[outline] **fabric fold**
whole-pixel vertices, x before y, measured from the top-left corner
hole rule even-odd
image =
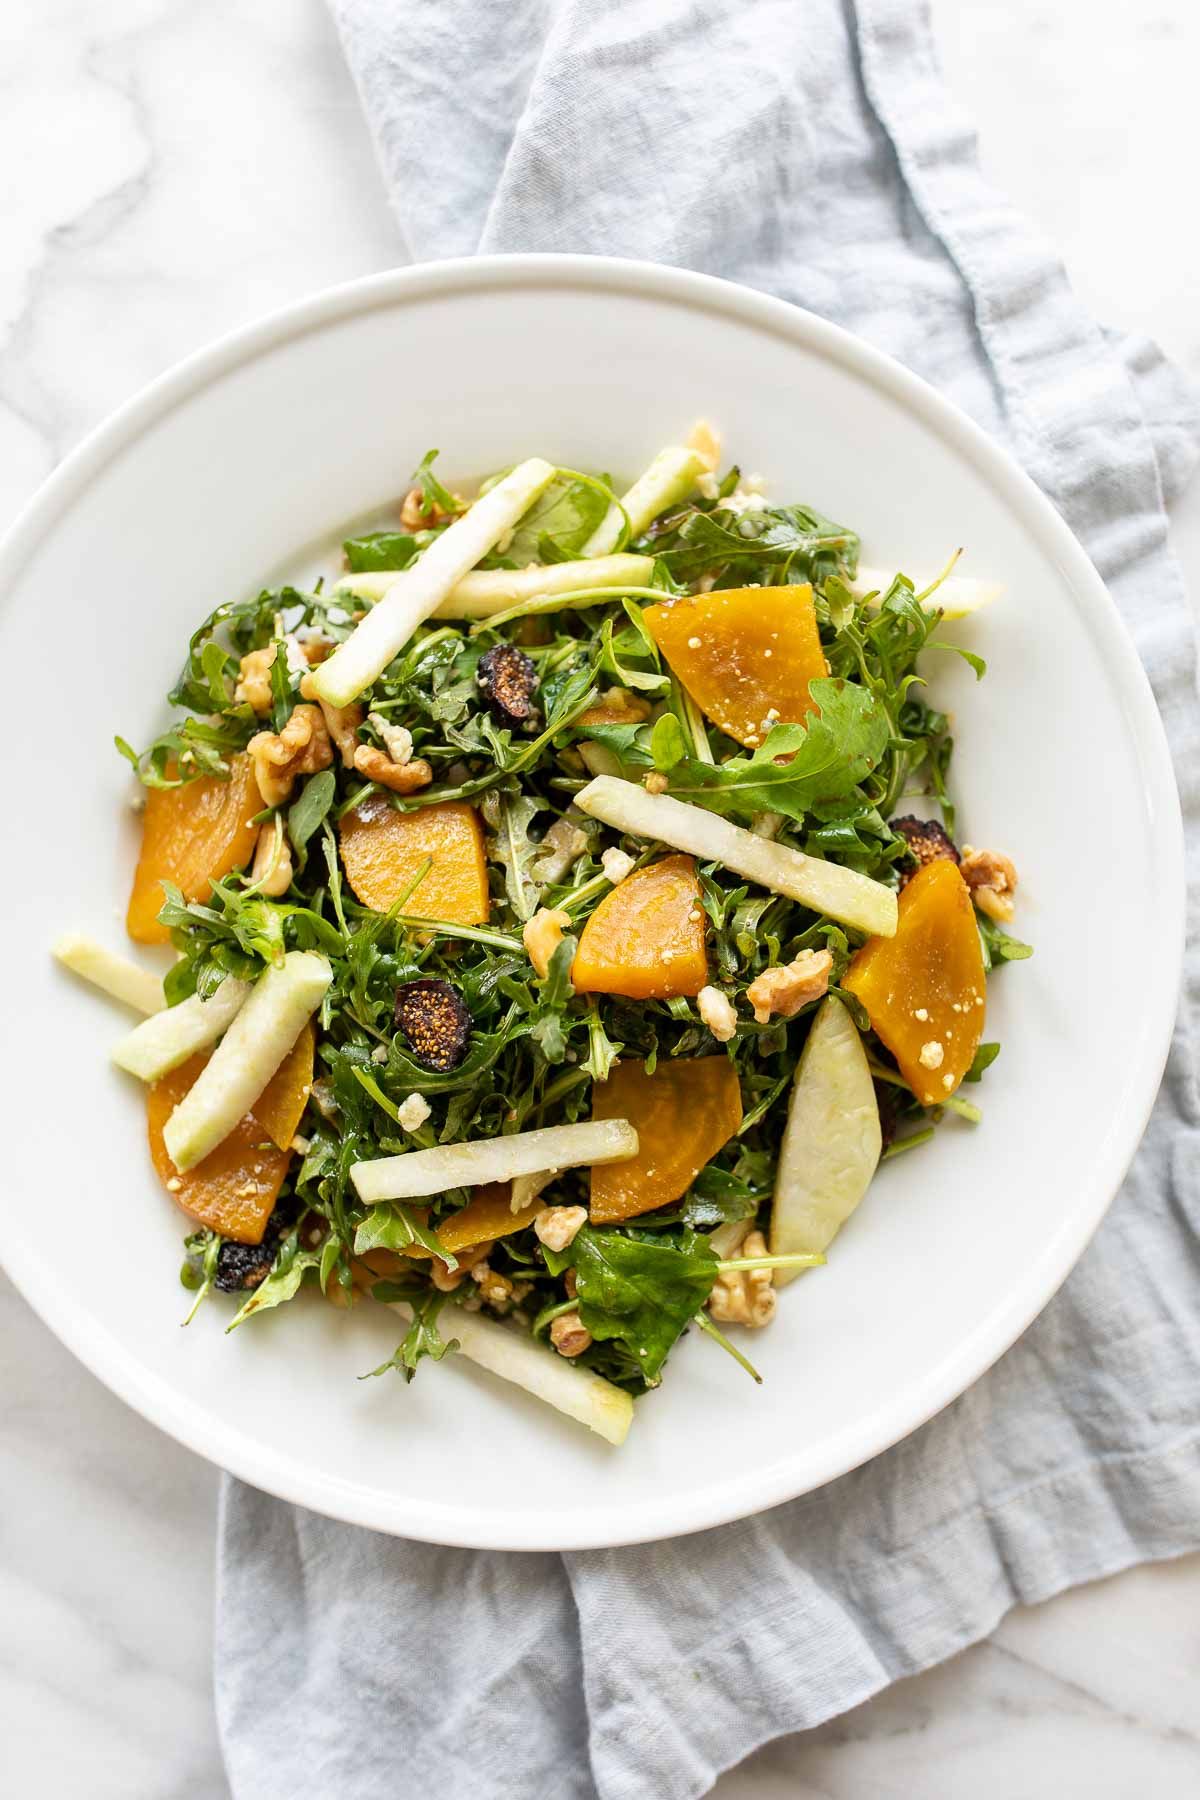
[[[1200,960],[1193,950],[1164,1083],[1145,1140],[1110,1214],[1065,1286],[1016,1346],[973,1389],[903,1444],[827,1488],[761,1516],[675,1543],[557,1557],[458,1552],[389,1540],[304,1514],[229,1481],[223,1507],[216,1694],[225,1748],[238,1800],[411,1795],[690,1800],[761,1742],[827,1719],[984,1636],[1010,1606],[1200,1542],[1200,1110],[1194,1030]],[[1200,444],[1197,398],[1147,339],[1106,334],[1079,305],[1056,258],[1022,217],[983,182],[971,126],[943,88],[926,7],[915,0],[763,0],[528,0],[502,11],[459,0],[431,9],[389,0],[331,0],[408,248],[418,258],[479,251],[553,250],[634,255],[729,276],[814,309],[888,351],[953,398],[1010,450],[1052,498],[1108,581],[1153,685],[1176,759],[1194,895],[1200,859],[1200,725],[1191,624],[1163,510],[1192,473]]]

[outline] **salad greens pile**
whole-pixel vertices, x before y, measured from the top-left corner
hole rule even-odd
[[[225,874],[200,901],[169,885],[160,916],[180,957],[165,980],[170,1003],[212,994],[229,975],[251,980],[292,950],[319,950],[334,972],[319,1011],[315,1077],[291,1168],[261,1247],[237,1244],[205,1228],[188,1237],[184,1281],[201,1299],[215,1288],[240,1291],[234,1323],[291,1300],[307,1281],[342,1303],[364,1296],[407,1306],[407,1335],[375,1375],[443,1358],[481,1307],[548,1342],[553,1321],[576,1313],[591,1341],[574,1362],[635,1395],[657,1385],[672,1347],[693,1322],[732,1348],[704,1310],[722,1263],[720,1227],[768,1219],[787,1100],[814,1010],[759,1022],[744,995],[755,977],[809,949],[831,953],[831,987],[866,1036],[888,1157],[924,1141],[947,1114],[980,1115],[964,1098],[923,1108],[841,978],[862,934],[711,863],[698,867],[711,979],[737,1008],[736,1036],[718,1043],[690,997],[640,1000],[574,990],[572,969],[581,929],[612,886],[600,858],[615,845],[643,868],[664,848],[612,831],[573,805],[593,774],[664,778],[672,796],[895,888],[912,855],[893,819],[917,800],[934,804],[953,835],[951,720],[930,701],[917,665],[928,652],[960,654],[982,676],[983,662],[939,637],[940,610],[902,575],[871,597],[856,592],[857,536],[806,506],[746,496],[736,466],[630,535],[627,516],[613,549],[647,558],[645,580],[615,592],[537,593],[483,619],[429,618],[363,695],[358,741],[387,748],[380,726],[403,727],[433,780],[408,795],[382,789],[340,759],[298,781],[286,802],[259,815],[277,823],[293,867],[287,892],[269,898],[248,871]],[[742,1125],[676,1202],[621,1224],[585,1223],[564,1250],[549,1249],[530,1226],[492,1242],[483,1277],[440,1250],[436,1229],[473,1197],[454,1188],[426,1203],[360,1201],[350,1169],[365,1160],[590,1118],[593,1092],[620,1059],[645,1065],[717,1054],[730,1058],[742,1095]],[[390,526],[347,539],[342,577],[309,589],[287,586],[219,605],[194,633],[169,701],[186,715],[140,752],[116,740],[149,789],[224,778],[257,732],[283,730],[299,701],[306,650],[344,644],[367,606],[372,574],[411,568],[467,508],[438,478],[432,451],[415,470],[401,528]],[[814,708],[803,722],[777,722],[751,751],[710,726],[661,655],[642,615],[648,601],[718,589],[810,583],[829,676],[812,681]],[[365,802],[410,813],[452,799],[479,807],[485,829],[491,916],[480,926],[422,916],[421,871],[385,913],[356,899],[338,845],[343,822]],[[578,560],[619,503],[607,478],[561,470],[509,535],[477,567],[515,572]],[[451,1067],[431,1066],[396,1025],[397,992],[415,982],[442,983],[470,1014],[465,1054]],[[509,718],[490,701],[480,662],[499,645],[513,646],[533,671],[531,716]],[[564,936],[539,977],[522,934],[540,908],[565,914]],[[241,695],[242,659],[275,645],[267,715]],[[552,1206],[588,1206],[588,1171],[565,1170],[541,1194]],[[989,968],[1030,953],[989,918],[979,918]],[[643,703],[598,723],[583,718],[613,691]],[[982,1045],[968,1079],[977,1082],[998,1048]]]

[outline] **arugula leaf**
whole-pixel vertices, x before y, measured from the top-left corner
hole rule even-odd
[[[839,574],[842,565],[852,576],[857,564],[859,540],[856,534],[803,505],[768,507],[742,514],[719,506],[712,508],[693,507],[667,537],[654,535],[653,550],[674,582],[688,582],[717,572],[726,584],[739,575],[762,581],[764,567],[778,567],[786,580],[820,579]]]
[[[308,841],[321,824],[332,806],[336,791],[336,776],[331,768],[310,776],[298,797],[287,810],[287,829],[294,849],[299,853],[303,852]]]
[[[721,813],[773,811],[801,821],[818,803],[852,793],[879,765],[890,742],[890,728],[885,712],[866,690],[847,681],[818,677],[809,686],[817,708],[804,724],[775,725],[758,751],[712,766],[687,757],[673,767],[671,794]]]
[[[292,1299],[299,1290],[306,1272],[317,1267],[321,1260],[322,1250],[318,1248],[301,1251],[295,1248],[295,1234],[286,1242],[273,1269],[248,1297],[226,1330],[232,1331],[254,1313],[271,1309]]]
[[[403,532],[379,531],[346,540],[342,546],[348,570],[352,573],[398,570],[405,569],[415,560],[423,546],[419,537]]]
[[[981,938],[985,970],[989,971],[1006,962],[1026,960],[1033,955],[1032,947],[1010,935],[987,915],[977,911],[976,920]]]
[[[412,1207],[396,1202],[371,1206],[356,1228],[353,1245],[356,1256],[373,1249],[382,1248],[402,1253],[415,1244],[422,1246],[436,1256],[451,1270],[457,1268],[457,1261],[440,1243],[435,1234],[424,1225]]]
[[[423,516],[428,516],[436,509],[451,516],[463,510],[462,504],[440,481],[434,473],[433,466],[440,453],[436,448],[426,452],[411,478],[410,488],[419,490],[421,495],[420,510]]]
[[[649,1386],[657,1385],[664,1362],[684,1329],[706,1301],[716,1277],[716,1258],[704,1240],[691,1234],[680,1241],[686,1248],[659,1241],[648,1242],[613,1231],[584,1226],[573,1241],[570,1253],[575,1272],[581,1319],[595,1340],[621,1340],[631,1354]]]
[[[551,483],[518,524],[504,552],[504,561],[517,568],[532,562],[550,563],[570,560],[581,552],[585,543],[607,512],[608,502],[602,489],[572,478],[561,476]]]
[[[979,1045],[976,1051],[971,1065],[963,1079],[969,1082],[979,1082],[983,1074],[997,1058],[1000,1053],[1001,1045],[997,1042],[986,1042]]]
[[[528,921],[536,909],[539,889],[529,873],[529,866],[540,852],[541,846],[529,838],[529,827],[541,808],[540,800],[527,795],[503,793],[499,799],[499,816],[495,841],[495,855],[504,867],[506,897],[520,921]]]
[[[459,1349],[458,1339],[442,1339],[437,1326],[437,1317],[447,1297],[434,1289],[420,1297],[406,1300],[413,1312],[413,1319],[408,1331],[391,1358],[358,1379],[362,1380],[380,1376],[395,1368],[407,1383],[411,1382],[420,1361],[427,1357],[440,1362],[447,1353]]]

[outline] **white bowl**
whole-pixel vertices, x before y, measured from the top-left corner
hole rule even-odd
[[[1169,755],[1146,681],[1101,581],[1045,498],[964,416],[898,366],[830,325],[782,303],[712,279],[615,260],[518,257],[430,266],[364,280],[293,307],[194,357],[136,399],[68,460],[31,505],[0,553],[7,785],[3,858],[9,953],[1,1070],[8,1122],[3,1260],[14,1281],[61,1339],[124,1399],[185,1444],[265,1490],[362,1525],[446,1543],[517,1548],[601,1546],[688,1532],[761,1509],[827,1482],[908,1434],[973,1382],[1037,1314],[1075,1262],[1117,1188],[1153,1104],[1174,1013],[1183,929],[1181,835]],[[936,662],[933,692],[957,711],[956,788],[966,837],[1013,853],[1023,878],[1019,925],[1037,956],[995,978],[987,1029],[1004,1052],[978,1092],[986,1116],[885,1167],[823,1269],[786,1290],[776,1323],[752,1344],[766,1383],[757,1389],[716,1346],[690,1333],[620,1452],[465,1365],[426,1366],[413,1385],[354,1379],[390,1353],[398,1332],[387,1314],[362,1305],[350,1318],[303,1299],[224,1338],[220,1304],[180,1331],[187,1298],[175,1279],[185,1225],[149,1171],[141,1092],[106,1064],[119,1013],[51,965],[47,944],[59,930],[80,926],[118,945],[138,830],[112,733],[143,741],[157,729],[188,633],[212,606],[300,568],[347,520],[394,502],[424,449],[441,445],[445,475],[465,477],[531,454],[628,475],[701,413],[720,423],[730,455],[768,476],[774,496],[806,500],[862,531],[865,562],[928,569],[965,544],[964,573],[1004,580],[1005,599],[959,631],[991,664],[980,687],[954,658]]]

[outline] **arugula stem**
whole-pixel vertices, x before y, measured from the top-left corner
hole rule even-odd
[[[542,595],[475,621],[471,625],[468,635],[474,637],[519,618],[563,610],[603,604],[625,598],[642,598],[658,602],[671,597],[668,589],[628,585],[622,586],[589,588]]]
[[[897,1140],[882,1152],[881,1160],[888,1160],[930,1141],[935,1136],[935,1128],[930,1126]]]
[[[719,1261],[716,1266],[719,1272],[750,1270],[779,1267],[808,1268],[825,1265],[827,1260],[822,1253],[790,1253],[775,1255],[765,1255],[760,1257],[736,1258]]]
[[[762,1385],[763,1378],[750,1362],[712,1321],[705,1313],[699,1311],[694,1317],[694,1322],[704,1333],[712,1338],[749,1373],[757,1384]]]
[[[397,926],[415,932],[482,944],[517,955],[524,955],[524,945],[516,938],[489,928],[464,926],[451,922],[398,914],[394,921]]]

